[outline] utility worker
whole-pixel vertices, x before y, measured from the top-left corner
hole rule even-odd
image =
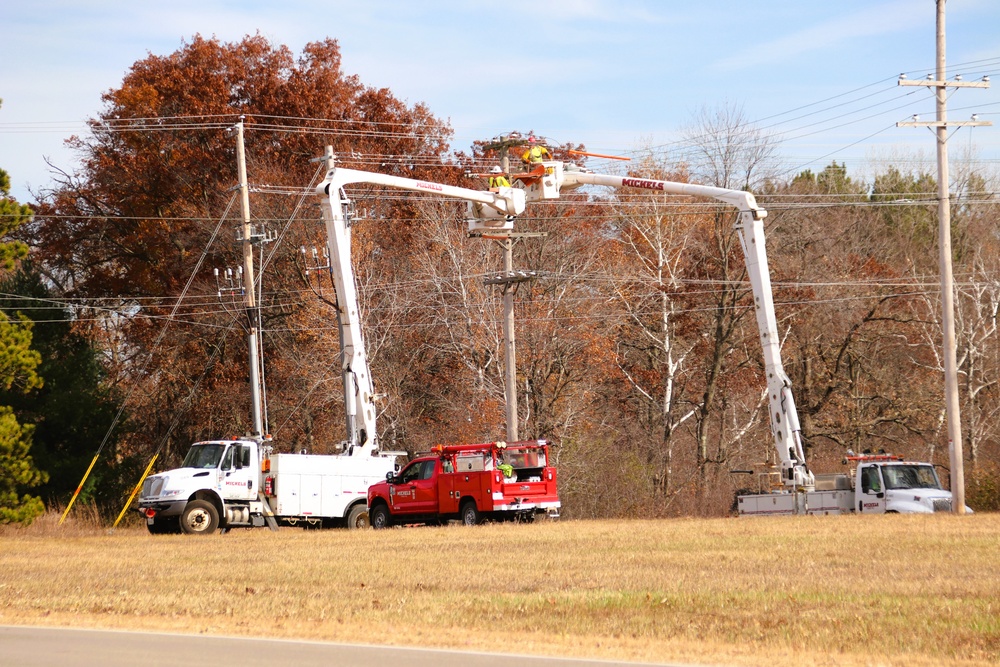
[[[490,170],[489,185],[490,189],[502,187],[511,187],[509,180],[505,176],[500,166],[495,166]]]
[[[528,138],[530,146],[522,155],[522,160],[527,164],[540,163],[551,155],[546,147],[537,141],[533,135]]]

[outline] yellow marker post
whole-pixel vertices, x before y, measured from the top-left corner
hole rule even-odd
[[[152,458],[136,486],[133,490],[126,503],[114,523],[112,529],[116,528],[122,519],[132,502],[137,493],[139,492],[145,480],[148,476],[158,456],[158,452]]]
[[[93,459],[90,465],[84,475],[80,483],[61,517],[58,525],[62,525],[71,509],[76,499],[81,492],[83,487],[99,457],[100,452],[97,453]]]

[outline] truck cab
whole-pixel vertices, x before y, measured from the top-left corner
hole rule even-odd
[[[257,500],[261,460],[258,442],[237,439],[199,442],[192,445],[180,468],[146,477],[139,498],[139,510],[146,519],[147,527],[151,533],[183,532],[195,534],[212,532],[222,524],[249,522],[249,516],[226,516],[225,507],[230,504],[241,505]]]
[[[368,505],[371,524],[374,528],[384,528],[393,524],[436,523],[457,519],[468,525],[473,525],[486,518],[501,520],[532,520],[538,513],[557,517],[560,506],[557,490],[557,471],[549,464],[547,443],[543,440],[512,443],[492,443],[468,445],[436,446],[431,453],[414,458],[398,474],[388,473],[385,481],[371,486],[368,491]]]
[[[856,511],[860,513],[931,513],[952,510],[952,492],[943,489],[933,465],[929,463],[910,462],[899,460],[859,462],[856,472]]]

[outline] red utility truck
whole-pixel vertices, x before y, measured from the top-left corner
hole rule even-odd
[[[435,523],[456,519],[467,525],[475,525],[485,518],[504,520],[533,520],[536,514],[545,514],[553,518],[558,517],[560,502],[558,497],[556,469],[550,465],[548,444],[544,439],[509,443],[499,442],[480,444],[438,445],[428,454],[417,457],[397,474],[387,473],[386,480],[368,488],[368,504],[370,521],[373,528],[380,529],[396,524]]]

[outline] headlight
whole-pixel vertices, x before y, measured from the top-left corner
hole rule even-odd
[[[161,496],[162,497],[170,497],[175,496],[181,493],[183,491],[179,489],[177,490],[168,490],[163,492]]]

